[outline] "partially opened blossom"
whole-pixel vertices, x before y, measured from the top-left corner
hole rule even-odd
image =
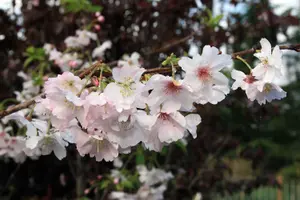
[[[184,80],[186,84],[190,85],[195,92],[199,99],[199,101],[196,100],[197,103],[205,103],[209,102],[215,104],[224,99],[225,95],[229,93],[228,80],[226,76],[220,72],[223,68],[231,65],[232,61],[231,56],[226,54],[219,54],[219,50],[217,48],[206,45],[203,49],[202,55],[197,54],[192,58],[184,57],[180,59],[178,63],[181,68],[185,71],[185,76]]]
[[[255,53],[254,56],[256,56],[260,61],[260,63],[252,70],[252,74],[258,79],[260,79],[264,81],[265,82],[272,82],[276,77],[278,78],[283,75],[282,74],[283,65],[282,62],[282,53],[279,47],[280,46],[275,46],[273,50],[273,52],[270,42],[266,39],[264,38],[260,41],[262,48],[259,53]]]
[[[136,52],[134,52],[130,55],[132,56],[126,55],[124,55],[122,59],[124,60],[119,60],[118,62],[118,66],[127,67],[132,67],[134,68],[139,67],[141,66],[140,62],[139,58],[140,60],[140,54]]]

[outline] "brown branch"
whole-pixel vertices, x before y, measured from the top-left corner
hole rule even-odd
[[[256,52],[258,50],[260,50],[260,48],[254,48],[253,46],[253,48],[246,50],[245,50],[238,52],[232,54],[232,58],[235,59],[236,59],[237,56],[240,56],[248,54],[252,54]],[[282,50],[292,50],[298,52],[300,52],[300,44],[296,44],[294,45],[282,45],[278,47]]]
[[[35,102],[34,98],[24,102],[10,107],[5,110],[1,111],[0,112],[0,119],[10,114],[26,108],[27,108],[35,103]],[[161,73],[163,74],[171,72],[171,69],[166,67],[159,67],[157,68],[147,69],[145,73],[143,74],[157,73]],[[252,54],[256,52],[256,50],[259,50],[259,48],[252,48],[250,49],[238,52],[231,54],[233,59],[236,59],[237,56],[240,56],[248,54]],[[101,62],[102,61],[99,61],[88,68],[80,71],[79,76],[81,78],[83,78],[88,74],[95,68],[98,67]],[[300,52],[300,44],[297,44],[293,45],[283,45],[278,47],[282,50],[292,50],[298,52]],[[170,44],[164,47],[160,48],[161,51],[163,51],[174,46],[179,44],[187,40],[192,37],[193,33],[175,43]],[[111,66],[115,66],[117,63],[117,61],[113,61],[107,64],[107,65]],[[154,53],[158,51],[158,50],[154,51],[149,53]]]
[[[185,42],[190,39],[195,35],[195,32],[192,32],[191,34],[187,36],[169,44],[163,46],[155,50],[151,51],[145,54],[147,55],[151,55],[155,53],[165,52],[166,51],[173,47],[174,47],[180,44]]]

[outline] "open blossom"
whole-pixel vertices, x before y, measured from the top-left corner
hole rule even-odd
[[[78,94],[84,85],[85,82],[77,76],[70,72],[64,72],[64,73],[54,78],[49,78],[45,83],[45,92],[47,95],[63,91],[68,92],[68,91],[73,93],[74,94]]]
[[[195,97],[191,88],[185,84],[182,80],[174,80],[172,77],[160,75],[153,75],[147,83],[145,89],[150,90],[152,90],[150,94],[147,99],[149,99],[145,102],[151,107],[158,107],[163,103],[169,101],[180,104],[182,108],[188,111],[192,110],[193,106],[193,102],[195,101]]]
[[[25,161],[26,157],[26,156],[23,151],[23,150],[25,147],[25,138],[21,136],[12,137],[8,134],[4,132],[1,132],[0,135],[0,155],[12,158],[16,161],[14,162],[19,162],[21,163]]]
[[[119,60],[118,62],[118,66],[127,67],[131,67],[136,68],[134,67],[139,67],[141,66],[140,62],[139,58],[140,60],[140,54],[136,52],[134,52],[130,55],[132,56],[126,55],[124,55],[122,59],[124,60]]]
[[[254,56],[256,56],[261,62],[252,70],[252,74],[258,79],[260,79],[264,81],[265,82],[272,82],[277,76],[277,78],[281,76],[282,74],[282,53],[279,47],[280,46],[275,46],[275,47],[272,52],[272,48],[270,42],[266,39],[264,38],[260,41],[262,48],[259,53],[255,53]]]
[[[55,59],[55,64],[59,66],[62,71],[67,72],[65,71],[70,71],[70,69],[75,68],[79,66],[84,62],[78,58],[78,54],[76,53],[71,54],[69,53],[64,53],[66,54],[61,54],[63,55]]]
[[[142,199],[147,200],[163,200],[164,198],[163,194],[166,190],[167,189],[165,185],[162,185],[158,187],[154,188],[155,187],[150,187],[145,185],[145,186],[140,187],[136,194],[131,194],[119,191],[114,191],[110,194],[109,199],[116,200],[138,200]]]
[[[76,48],[84,47],[89,45],[91,40],[97,40],[97,34],[84,30],[77,30],[76,32],[76,36],[70,36],[65,39],[65,41],[64,41],[67,47]]]
[[[272,83],[267,83],[262,81],[258,81],[254,83],[254,87],[250,87],[247,91],[246,93],[248,97],[251,101],[257,100],[257,101],[261,106],[261,104],[265,104],[266,102],[270,102],[275,99],[279,100],[286,97],[286,92],[281,88],[277,85]]]
[[[112,46],[112,42],[110,41],[106,41],[104,42],[99,46],[94,49],[92,53],[92,57],[94,58],[98,57],[96,58],[103,58],[104,54],[106,50],[111,48]]]
[[[55,132],[49,131],[49,134],[44,133],[42,132],[37,135],[33,135],[29,137],[26,141],[26,147],[30,149],[31,150],[38,149],[41,155],[48,155],[53,151],[56,157],[60,160],[66,157],[66,149],[65,147],[69,144],[65,141],[64,141],[62,137],[60,132]]]
[[[228,66],[232,64],[232,60],[230,55],[224,54],[219,54],[219,50],[217,48],[206,45],[203,49],[202,55],[197,54],[192,58],[184,57],[180,59],[178,63],[181,68],[186,72],[184,80],[187,84],[191,86],[195,93],[198,97],[198,101],[196,100],[197,103],[201,103],[203,104],[209,102],[215,104],[224,99],[225,95],[229,93],[228,80],[226,76],[219,71]]]
[[[98,131],[92,130],[89,132],[84,132],[80,129],[78,128],[74,128],[72,133],[76,134],[76,143],[77,149],[80,155],[85,156],[83,155],[89,154],[91,158],[92,157],[96,157],[96,161],[100,161],[104,159],[106,161],[113,161],[118,155],[119,154],[118,149],[118,145],[108,140],[105,133]]]
[[[251,74],[247,75],[240,71],[234,69],[233,71],[232,69],[231,75],[232,77],[235,81],[232,86],[232,89],[235,90],[240,87],[242,90],[246,90],[247,91],[249,87],[253,86],[253,84],[256,80],[254,76]]]
[[[113,103],[117,110],[120,112],[124,109],[127,110],[133,107],[131,106],[139,99],[137,98],[142,92],[142,90],[144,86],[145,85],[140,82],[140,78],[146,69],[142,68],[120,67],[116,68],[114,68],[112,72],[113,76],[113,78],[116,82],[109,83],[106,87],[104,91],[104,93],[108,100]]]
[[[195,114],[191,114],[185,117],[179,112],[180,104],[174,104],[170,102],[166,102],[162,107],[159,112],[153,114],[152,120],[150,118],[143,123],[147,123],[151,128],[148,134],[148,139],[144,143],[148,149],[156,151],[160,151],[164,145],[171,143],[183,138],[185,134],[187,128],[195,139],[196,135],[196,129],[197,125],[201,122],[201,117]]]
[[[146,166],[142,165],[140,165],[136,167],[139,174],[139,178],[140,182],[146,185],[151,186],[159,183],[163,183],[168,181],[173,178],[174,178],[173,174],[170,172],[165,172],[165,171],[161,169],[153,168],[150,170],[147,169]]]
[[[22,71],[21,71],[17,74],[20,78],[21,76],[24,80],[23,84],[23,88],[21,92],[17,91],[14,92],[18,101],[23,102],[27,100],[32,98],[38,94],[40,90],[40,86],[36,86],[33,81],[32,78],[27,75]]]

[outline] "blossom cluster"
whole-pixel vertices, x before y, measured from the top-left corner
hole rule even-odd
[[[45,44],[44,47],[45,52],[49,57],[49,61],[53,61],[63,72],[70,71],[74,69],[83,68],[89,66],[89,62],[84,62],[80,53],[81,49],[90,45],[92,41],[98,41],[98,37],[96,33],[85,30],[76,30],[76,36],[71,36],[67,37],[64,41],[68,51],[65,52],[61,52],[54,47],[53,45],[49,44]],[[97,47],[93,49],[91,53],[92,57],[99,59],[103,58],[106,50],[112,47],[111,41],[107,40]]]
[[[170,172],[165,172],[165,171],[161,169],[153,168],[149,171],[146,166],[142,165],[137,165],[137,169],[139,176],[139,182],[143,184],[141,186],[139,189],[135,194],[131,194],[119,191],[114,191],[111,193],[109,198],[113,200],[136,200],[141,199],[156,200],[160,200],[164,199],[163,194],[166,189],[167,189],[167,185],[166,185],[168,181],[174,178],[173,174]]]
[[[112,161],[122,153],[129,153],[132,147],[142,143],[144,148],[155,151],[161,151],[163,147],[186,137],[191,134],[193,138],[197,138],[197,127],[201,122],[201,115],[193,113],[195,104],[216,104],[223,100],[230,91],[229,80],[223,73],[223,69],[232,65],[232,59],[230,55],[220,53],[217,48],[205,45],[201,55],[197,54],[193,58],[183,57],[179,59],[178,65],[182,70],[182,76],[175,76],[175,68],[172,63],[172,76],[157,74],[151,76],[145,75],[146,70],[142,66],[139,53],[135,52],[130,56],[126,55],[118,62],[118,66],[112,69],[112,78],[103,78],[102,73],[104,65],[99,66],[100,76],[91,78],[90,76],[83,79],[67,71],[57,77],[49,78],[44,85],[44,96],[36,99],[36,104],[34,108],[34,119],[28,119],[17,113],[7,116],[6,120],[14,119],[27,128],[25,135],[22,139],[24,148],[23,152],[28,156],[33,157],[49,154],[53,151],[57,158],[61,159],[66,156],[66,148],[69,143],[74,143],[81,156],[88,155],[98,160]],[[231,71],[232,77],[235,81],[232,86],[232,90],[240,87],[244,90],[251,101],[257,100],[261,104],[285,97],[286,93],[272,81],[281,75],[281,51],[277,45],[271,53],[271,44],[265,39],[261,39],[262,50],[254,55],[259,58],[260,62],[248,75],[236,70]],[[50,59],[58,51],[50,46],[46,47]],[[83,37],[79,31],[76,37]],[[88,41],[81,45],[88,45]]]
[[[282,78],[282,72],[283,68],[282,59],[282,53],[279,46],[275,46],[273,50],[270,43],[267,39],[263,38],[260,42],[262,47],[260,52],[254,54],[260,61],[255,68],[250,71],[250,74],[247,75],[242,72],[237,70],[233,70],[231,74],[232,77],[235,81],[232,86],[232,89],[235,90],[240,87],[243,90],[245,90],[247,97],[252,101],[256,100],[260,104],[265,104],[266,102],[270,102],[275,99],[279,100],[286,97],[286,92],[281,88],[273,82],[278,79]]]

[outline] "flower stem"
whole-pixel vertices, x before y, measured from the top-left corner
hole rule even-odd
[[[236,56],[236,58],[244,63],[250,70],[251,72],[252,70],[252,68],[251,67],[246,60],[239,56]]]

